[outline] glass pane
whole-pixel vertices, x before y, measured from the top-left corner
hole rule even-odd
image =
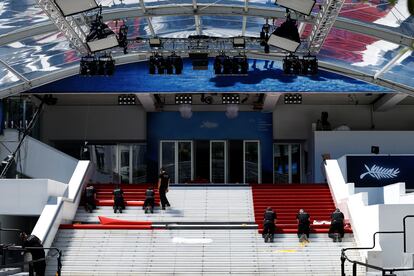
[[[178,179],[178,183],[186,183],[191,181],[191,170],[192,162],[191,142],[178,142],[178,173],[179,177]]]
[[[211,156],[212,172],[212,183],[225,183],[225,142],[212,142]]]
[[[94,162],[95,171],[92,176],[92,182],[99,183],[119,183],[119,178],[117,162],[117,145],[89,145],[90,159],[93,164]]]
[[[291,163],[292,161],[291,167],[292,179],[292,183],[300,183],[301,181],[301,162],[300,145],[298,144],[292,144],[291,147]]]
[[[19,84],[23,82],[19,80],[19,78],[10,71],[4,67],[5,66],[0,65],[0,88],[3,89],[4,89],[10,86]]]
[[[171,184],[175,182],[175,143],[173,142],[161,142],[161,151],[162,158],[161,163],[161,167],[163,167],[170,177]]]
[[[275,144],[274,147],[274,183],[289,183],[289,166],[288,145],[280,144]]]
[[[133,179],[132,180],[133,183],[146,183],[147,181],[147,176],[146,155],[146,144],[140,144],[138,145],[133,145],[132,148],[133,154],[132,175]]]
[[[130,146],[120,145],[119,148],[119,155],[120,167],[120,171],[121,183],[130,183],[129,179],[130,169]]]
[[[245,142],[245,182],[248,183],[258,183],[259,179],[258,153],[259,147],[259,146],[258,142]]]

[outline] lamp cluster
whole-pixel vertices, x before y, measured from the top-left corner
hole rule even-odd
[[[303,56],[301,60],[298,56],[292,54],[287,56],[283,59],[283,72],[286,74],[292,74],[299,75],[297,74],[310,75],[314,75],[318,74],[318,61],[316,57],[317,56],[310,56],[312,55]]]
[[[214,71],[216,75],[247,75],[249,66],[247,57],[244,55],[240,54],[236,56],[232,57],[227,56],[223,51],[220,55],[216,56],[215,60],[214,61]]]
[[[301,104],[302,102],[302,95],[300,94],[285,94],[284,97],[284,103],[287,104]]]
[[[87,76],[94,76],[98,75],[103,76],[110,76],[114,74],[115,68],[115,62],[111,56],[106,54],[97,58],[96,56],[92,55],[85,56],[81,58],[80,65],[80,72],[79,70],[80,75]]]
[[[173,52],[171,55],[165,58],[161,55],[157,53],[150,57],[149,62],[149,73],[152,74],[157,74],[155,73],[162,74],[181,74],[183,69],[183,61],[181,57],[177,55]]]
[[[128,94],[124,95],[119,95],[118,98],[118,104],[121,105],[136,105],[136,96],[132,94]]]
[[[239,94],[223,94],[222,97],[222,104],[239,104],[240,102],[240,98]]]
[[[175,96],[175,103],[178,104],[192,104],[192,96],[188,94],[179,94]]]

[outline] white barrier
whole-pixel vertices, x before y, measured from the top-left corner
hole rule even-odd
[[[73,220],[81,198],[82,191],[89,181],[90,173],[90,161],[79,161],[68,185],[68,197],[59,197],[53,202],[49,202],[44,208],[41,215],[36,224],[32,232],[35,235],[43,242],[44,247],[50,247],[58,230],[61,223],[69,223]]]

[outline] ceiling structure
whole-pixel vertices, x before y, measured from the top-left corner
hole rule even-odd
[[[414,17],[409,15],[406,0],[401,0],[391,3],[386,0],[345,0],[318,53],[319,67],[355,78],[387,87],[396,91],[414,95]],[[274,5],[274,1],[260,0],[122,0],[97,0],[104,8],[104,19],[115,32],[125,22],[129,28],[128,37],[132,42],[137,37],[146,39],[157,36],[163,38],[185,39],[190,35],[202,34],[207,36],[225,38],[240,36],[257,38],[266,19],[271,23],[279,25],[285,17],[284,9]],[[38,4],[50,0],[0,0],[0,98],[27,90],[78,73],[81,54],[69,43],[66,36],[61,33]],[[121,48],[117,48],[112,51],[118,65],[146,60],[151,51],[145,43],[135,41],[129,45],[128,55],[124,55]],[[316,21],[320,6],[324,5],[325,0],[319,0],[311,16],[300,16],[296,18],[300,21],[299,29],[305,42],[308,38]],[[280,59],[281,53],[272,47],[270,54],[265,54],[261,48],[251,48],[246,53],[249,57],[263,59]],[[84,22],[83,15],[68,19],[77,22]]]

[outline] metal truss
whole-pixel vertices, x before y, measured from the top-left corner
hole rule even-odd
[[[64,17],[56,5],[52,0],[36,0],[39,5],[59,31],[63,32],[62,33],[73,46],[77,50],[83,55],[89,54],[89,50],[85,42],[86,40],[86,36],[80,25],[76,22],[74,16]],[[85,24],[85,29],[88,28]]]
[[[316,17],[315,22],[310,35],[308,39],[309,44],[308,46],[311,53],[315,54],[319,52],[323,44],[335,22],[338,16],[343,4],[346,0],[326,0],[321,6],[320,10]]]

